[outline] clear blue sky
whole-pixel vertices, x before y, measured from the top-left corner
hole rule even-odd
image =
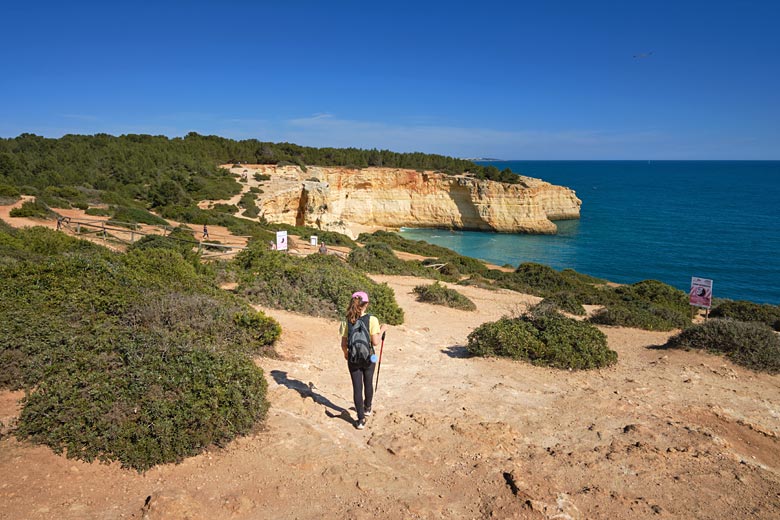
[[[24,132],[54,137],[69,133],[144,133],[180,136],[190,132],[319,146],[351,146],[437,153],[463,157],[486,156],[508,159],[780,159],[780,1],[639,2],[635,1],[431,2],[346,2],[180,1],[152,2],[6,2],[0,22],[0,137],[12,137]]]

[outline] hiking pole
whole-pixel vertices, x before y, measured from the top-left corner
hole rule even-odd
[[[375,387],[375,392],[378,387],[379,377],[379,373],[381,369],[381,362],[384,343],[385,339],[386,332],[385,330],[382,334],[381,339],[381,343],[379,359],[377,369],[377,377]]]

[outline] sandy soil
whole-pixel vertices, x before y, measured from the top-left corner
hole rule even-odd
[[[354,429],[350,381],[339,348],[337,322],[264,308],[282,324],[284,332],[278,346],[281,359],[257,359],[266,374],[272,407],[264,429],[224,447],[140,474],[111,465],[90,464],[57,456],[45,447],[22,443],[7,434],[0,441],[0,518],[297,518],[302,519],[329,518],[778,518],[780,514],[780,377],[754,373],[708,354],[660,349],[670,334],[615,328],[603,328],[619,357],[616,367],[590,372],[564,372],[507,360],[468,358],[464,347],[468,333],[479,324],[522,309],[536,299],[507,291],[492,292],[472,287],[458,287],[479,306],[476,312],[457,311],[416,302],[410,290],[421,281],[410,277],[376,277],[390,284],[406,313],[406,324],[388,329],[373,416],[364,432]],[[19,392],[0,392],[0,419],[7,425],[18,412]]]

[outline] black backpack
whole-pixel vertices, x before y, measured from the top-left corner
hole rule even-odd
[[[352,325],[347,320],[348,330],[347,338],[348,340],[348,362],[357,366],[366,367],[371,363],[371,357],[374,353],[374,349],[371,340],[369,329],[370,315],[366,314],[360,318]]]

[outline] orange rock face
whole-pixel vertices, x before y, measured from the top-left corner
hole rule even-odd
[[[359,170],[333,167],[308,167],[306,174],[296,167],[261,166],[257,168],[272,177],[258,203],[264,217],[270,222],[309,226],[348,233],[355,225],[382,228],[419,227],[507,232],[553,234],[557,229],[552,220],[579,219],[581,202],[573,190],[528,177],[522,177],[518,185],[480,180],[465,176],[451,176],[439,173],[389,168],[367,168]]]

